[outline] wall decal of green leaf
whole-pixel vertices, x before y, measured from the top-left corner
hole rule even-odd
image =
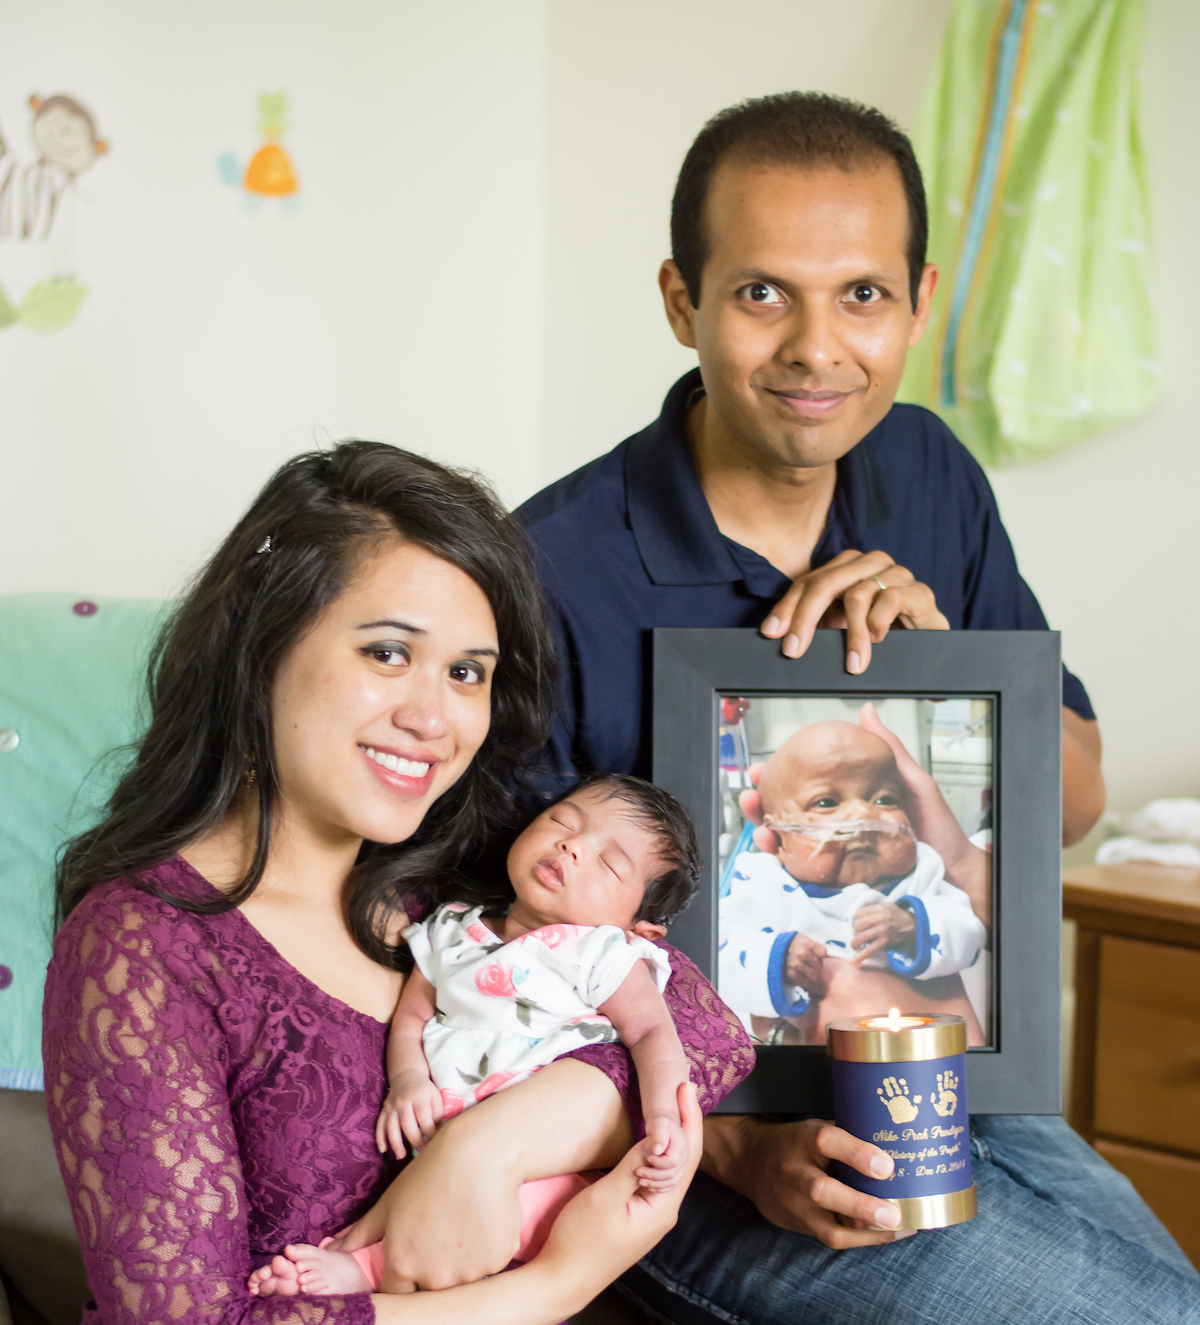
[[[70,277],[53,277],[37,283],[29,290],[16,309],[16,317],[25,327],[38,332],[52,332],[64,328],[76,317],[88,292],[87,287]]]

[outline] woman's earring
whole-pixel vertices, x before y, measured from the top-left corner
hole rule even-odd
[[[257,776],[256,760],[253,752],[251,752],[248,758],[244,776],[244,785],[249,788],[255,784]]]

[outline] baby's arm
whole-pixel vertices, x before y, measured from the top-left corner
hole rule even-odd
[[[636,1175],[648,1191],[668,1191],[676,1185],[688,1160],[688,1147],[681,1123],[678,1104],[678,1087],[689,1080],[687,1061],[671,1016],[646,962],[639,960],[613,995],[597,1009],[611,1020],[631,1055],[637,1072],[646,1127],[645,1162]]]
[[[389,1089],[376,1126],[376,1142],[381,1153],[385,1153],[390,1145],[397,1158],[403,1158],[405,1136],[417,1151],[430,1140],[443,1116],[441,1093],[431,1080],[422,1042],[424,1027],[436,1013],[434,988],[419,969],[414,969],[406,981],[392,1021],[387,1044],[386,1061]]]

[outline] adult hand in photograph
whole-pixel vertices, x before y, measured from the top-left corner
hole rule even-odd
[[[881,642],[894,623],[909,629],[949,630],[949,622],[937,607],[933,591],[882,551],[863,553],[846,549],[824,565],[799,575],[783,598],[773,608],[760,629],[766,638],[783,638],[782,652],[791,659],[804,655],[817,628],[846,629],[846,671],[857,675],[869,666],[872,644]]]
[[[967,894],[973,910],[991,935],[991,859],[989,853],[971,843],[952,812],[935,780],[911,755],[902,742],[881,720],[872,703],[863,704],[859,714],[859,725],[881,737],[892,750],[898,770],[910,795],[909,815],[916,838],[928,844],[941,855],[947,879]]]
[[[912,912],[887,901],[863,905],[856,913],[854,919],[854,934],[855,960],[859,965],[880,950],[908,951],[913,948],[916,932],[916,923]]]

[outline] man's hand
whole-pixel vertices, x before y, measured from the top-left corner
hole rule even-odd
[[[1086,720],[1065,706],[1062,711],[1063,846],[1074,845],[1087,834],[1103,812],[1106,796],[1105,785],[1101,768],[1101,740],[1098,725],[1094,720]]]
[[[900,1220],[899,1210],[889,1202],[855,1191],[826,1173],[830,1161],[839,1160],[869,1177],[886,1178],[893,1170],[892,1158],[875,1146],[857,1139],[828,1122],[814,1119],[791,1123],[775,1123],[748,1116],[714,1115],[706,1119],[703,1169],[752,1201],[764,1217],[781,1228],[812,1236],[831,1249],[838,1250],[891,1242],[911,1234],[891,1231]]]
[[[949,629],[948,619],[938,610],[932,589],[916,581],[911,572],[895,564],[887,553],[876,551],[864,554],[847,549],[821,567],[801,575],[773,609],[760,630],[768,638],[783,638],[782,652],[788,657],[798,658],[806,651],[817,628],[846,629],[846,668],[852,674],[862,673],[869,665],[872,644],[880,642],[895,622],[908,629]]]
[[[911,950],[916,936],[916,924],[913,914],[887,900],[863,905],[855,914],[853,945],[856,951],[855,960],[860,964],[881,949],[898,950]]]
[[[789,984],[803,988],[814,1001],[823,998],[826,992],[826,983],[824,975],[824,960],[827,954],[825,946],[801,933],[797,933],[789,944],[785,960],[785,978]]]

